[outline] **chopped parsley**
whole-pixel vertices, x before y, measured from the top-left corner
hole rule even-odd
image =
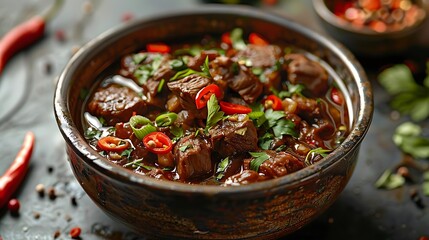
[[[95,139],[99,139],[102,133],[100,130],[90,127],[91,128],[86,129],[85,133],[84,134],[85,139],[90,140]]]
[[[170,128],[170,133],[174,135],[174,138],[172,140],[173,143],[177,142],[178,140],[184,136],[184,132],[183,128],[173,125]]]
[[[397,110],[402,114],[409,115],[413,121],[421,121],[429,117],[429,60],[427,63],[427,75],[423,82],[423,85],[419,85],[415,80],[409,68],[404,64],[398,64],[385,70],[379,74],[378,79],[380,83],[393,98],[390,103],[393,109]]]
[[[405,153],[409,154],[415,158],[429,158],[429,137],[422,136],[422,131],[421,127],[411,122],[405,122],[398,126],[393,136],[393,140],[396,145]]]
[[[170,81],[173,81],[181,79],[191,75],[196,74],[205,77],[210,78],[211,76],[209,69],[209,64],[208,55],[205,60],[204,65],[201,66],[201,72],[196,71],[192,69],[188,68],[185,69],[177,72],[174,76],[170,78]]]
[[[192,146],[191,144],[186,144],[188,145],[184,145],[180,147],[179,146],[179,150],[182,152],[184,152],[188,149],[193,147]]]
[[[269,159],[269,157],[267,153],[265,152],[249,152],[249,153],[253,158],[251,162],[250,163],[250,169],[257,172],[259,171],[259,168],[262,163]]]
[[[133,151],[133,150],[134,149],[130,148],[125,150],[119,155],[125,157],[128,159],[130,158],[131,154]]]
[[[138,68],[134,71],[134,75],[138,80],[139,84],[142,85],[146,84],[148,79],[158,70],[162,62],[163,58],[162,54],[158,54],[153,57],[153,59],[151,63],[141,65],[137,67]],[[135,55],[138,55],[142,53],[138,53],[133,56],[133,60]],[[137,61],[138,60],[142,57],[138,57]],[[145,58],[141,60],[143,61]]]
[[[227,157],[220,161],[217,167],[216,174],[216,180],[219,180],[223,178],[225,174],[225,172],[227,168],[230,164],[230,161],[228,157]]]
[[[208,114],[207,115],[207,120],[205,130],[206,134],[210,128],[216,125],[219,121],[223,119],[224,113],[223,111],[220,111],[220,107],[218,103],[218,101],[215,95],[216,94],[212,94],[210,98],[207,103]]]

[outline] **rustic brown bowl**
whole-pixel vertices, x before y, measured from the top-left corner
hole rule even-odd
[[[218,6],[165,14],[139,20],[106,32],[87,44],[70,60],[59,79],[54,98],[54,106],[57,123],[66,143],[68,157],[74,173],[83,188],[93,201],[110,216],[124,223],[134,230],[144,235],[160,238],[190,238],[213,239],[249,238],[257,239],[266,238],[274,238],[288,234],[304,226],[330,206],[337,198],[346,185],[354,170],[360,145],[369,127],[372,118],[373,104],[371,87],[360,65],[349,52],[335,43],[289,20],[247,7]],[[340,146],[322,161],[297,172],[281,178],[253,184],[235,187],[192,185],[167,181],[162,181],[136,174],[106,160],[88,145],[84,138],[81,124],[82,110],[82,100],[80,96],[82,89],[88,89],[94,84],[98,75],[124,55],[139,50],[145,43],[157,41],[167,42],[209,34],[222,33],[238,26],[247,31],[258,32],[273,42],[281,41],[293,44],[314,54],[330,64],[343,81],[345,91],[349,93],[348,99],[351,116],[351,133]]]
[[[414,25],[395,31],[377,32],[367,27],[357,28],[345,20],[338,18],[333,12],[334,4],[339,1],[325,0],[312,0],[313,6],[315,11],[327,33],[329,34],[352,51],[357,57],[384,58],[400,55],[409,50],[419,37],[422,28],[425,24],[427,20],[428,10],[427,11],[428,5],[427,0],[413,0],[424,12],[424,16],[416,21]]]

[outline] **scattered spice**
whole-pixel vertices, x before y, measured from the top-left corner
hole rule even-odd
[[[8,210],[13,214],[15,214],[19,212],[20,207],[20,203],[18,199],[11,199],[10,201],[9,199],[8,206]]]
[[[51,62],[45,62],[44,67],[44,72],[48,75],[50,75],[52,72],[52,66]]]
[[[51,187],[49,188],[48,189],[48,195],[51,200],[57,199],[55,198],[57,197],[55,188]]]
[[[68,223],[69,222],[73,219],[72,218],[71,216],[67,214],[66,216],[65,214],[65,219]]]
[[[81,47],[76,45],[72,47],[71,51],[72,55],[76,54],[79,50],[80,48]]]
[[[411,178],[410,177],[409,169],[407,167],[403,166],[399,167],[397,170],[397,174],[407,179]]]
[[[50,172],[50,174],[53,173],[54,169],[53,166],[48,166],[47,170],[49,174]]]
[[[39,212],[33,212],[33,215],[35,219],[39,219],[41,215]]]
[[[89,1],[85,1],[83,5],[83,12],[86,14],[91,14],[93,11],[93,4]]]
[[[70,237],[74,239],[78,239],[80,236],[81,232],[81,228],[77,227],[75,227],[71,229],[70,232]]]
[[[73,206],[77,206],[77,200],[75,196],[72,196],[71,199],[71,203]]]
[[[61,235],[61,232],[58,230],[57,229],[54,233],[53,238],[56,239]]]
[[[424,209],[425,207],[425,206],[420,195],[416,189],[414,188],[413,188],[410,193],[410,197],[411,199],[419,209]]]
[[[58,40],[60,42],[64,42],[66,39],[66,35],[63,29],[57,29],[55,32],[55,36],[56,40]]]
[[[133,19],[134,17],[134,15],[130,12],[126,12],[122,14],[121,19],[122,22],[127,22]]]
[[[40,197],[43,197],[45,193],[45,186],[42,184],[37,184],[35,188],[36,192],[38,193]]]

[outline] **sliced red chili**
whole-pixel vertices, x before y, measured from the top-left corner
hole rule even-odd
[[[106,151],[120,152],[125,150],[129,148],[130,143],[129,142],[117,137],[111,136],[106,136],[108,137],[104,137],[98,140],[98,147],[103,150]]]
[[[172,144],[173,146],[171,139],[165,134],[161,132],[153,132],[151,133],[150,133],[144,137],[143,142],[144,146],[151,152],[157,154],[165,154],[171,151],[172,149]]]
[[[201,89],[197,94],[195,100],[197,109],[199,109],[203,108],[207,105],[207,101],[210,99],[211,95],[215,94],[216,97],[219,98],[223,95],[222,94],[220,88],[215,84],[211,84]]]
[[[219,104],[222,111],[228,115],[237,114],[246,114],[251,112],[252,110],[252,109],[246,106],[238,104],[231,103],[223,101],[220,101]]]
[[[269,42],[264,39],[259,35],[255,33],[250,33],[249,38],[249,43],[257,45],[266,46],[264,45],[269,45]]]
[[[339,105],[343,105],[344,103],[344,98],[342,94],[337,88],[333,87],[331,91],[331,98],[333,102]]]
[[[264,101],[264,107],[266,108],[270,108],[277,111],[279,110],[283,110],[282,101],[280,98],[274,95],[270,95],[266,97]]]
[[[151,43],[146,45],[146,48],[148,52],[165,53],[169,53],[171,51],[170,46],[167,45],[163,43]]]
[[[222,33],[221,40],[222,42],[227,44],[231,45],[232,43],[230,36],[230,34],[231,33],[227,32],[223,34]]]

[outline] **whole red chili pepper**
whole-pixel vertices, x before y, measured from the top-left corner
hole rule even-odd
[[[27,47],[39,39],[44,35],[46,21],[50,19],[58,10],[63,1],[64,0],[56,0],[56,1],[52,8],[43,16],[36,16],[26,21],[15,27],[4,36],[0,41],[0,74],[1,74],[8,60],[16,53],[26,47]]]
[[[23,144],[15,159],[7,170],[4,175],[0,177],[0,208],[2,208],[9,200],[20,184],[23,180],[27,171],[34,145],[35,139],[33,132],[28,132],[25,137]]]

